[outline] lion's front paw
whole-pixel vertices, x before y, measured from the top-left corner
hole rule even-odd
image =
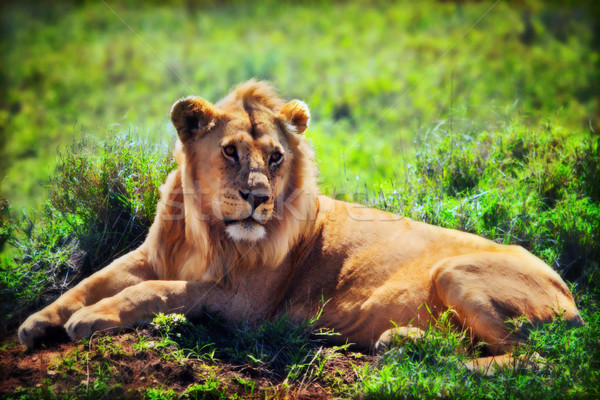
[[[81,309],[72,315],[65,325],[65,328],[69,337],[73,340],[90,337],[94,332],[113,328],[121,327],[121,320],[117,315],[111,312],[103,310],[102,311],[94,310],[94,306],[90,306]]]
[[[60,318],[51,314],[51,313],[41,311],[31,315],[25,321],[19,328],[18,333],[18,338],[21,343],[29,348],[35,347],[46,341],[51,342],[55,342],[63,340],[66,338],[64,330],[60,322]]]

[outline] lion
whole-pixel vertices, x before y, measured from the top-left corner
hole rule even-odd
[[[472,234],[434,226],[375,209],[335,200],[318,193],[316,163],[311,145],[304,135],[311,119],[307,105],[298,99],[286,103],[267,82],[252,80],[240,85],[215,105],[199,97],[185,97],[173,104],[170,117],[178,135],[175,151],[178,168],[166,177],[155,217],[144,244],[87,278],[45,308],[26,319],[17,332],[22,344],[31,347],[62,326],[72,340],[89,337],[92,333],[109,328],[130,327],[152,319],[155,314],[176,312],[192,316],[214,311],[230,321],[256,323],[285,314],[293,321],[304,321],[321,312],[317,325],[336,331],[338,339],[366,349],[384,349],[394,335],[426,328],[443,312],[451,308],[456,327],[468,330],[474,339],[485,342],[492,355],[510,353],[513,346],[526,340],[527,330],[514,331],[506,320],[523,317],[532,328],[560,316],[574,326],[583,324],[569,287],[551,267],[521,247],[500,244]]]

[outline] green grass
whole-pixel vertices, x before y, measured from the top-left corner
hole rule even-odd
[[[241,323],[233,326],[222,321],[216,316],[209,316],[193,323],[180,314],[159,314],[154,318],[152,325],[164,339],[156,347],[174,346],[177,357],[183,357],[216,362],[224,360],[228,362],[245,363],[259,373],[277,381],[296,383],[307,376],[321,373],[323,365],[340,350],[345,350],[348,346],[331,347],[331,351],[318,350],[322,345],[314,325],[319,316],[300,325],[294,324],[284,316],[257,326]]]
[[[430,2],[312,2],[308,4],[288,4],[279,1],[213,3],[209,1],[196,4],[176,2],[168,6],[147,3],[106,1],[81,4],[21,3],[3,5],[0,76],[3,94],[0,98],[1,155],[0,174],[5,175],[2,190],[15,209],[39,205],[47,195],[44,183],[53,170],[57,145],[69,143],[82,132],[101,138],[110,136],[109,125],[121,130],[136,126],[142,137],[150,136],[170,145],[174,137],[167,115],[174,100],[194,93],[215,101],[228,92],[232,85],[252,77],[273,80],[285,95],[305,100],[310,106],[314,122],[310,132],[319,158],[323,188],[330,192],[365,186],[386,188],[406,156],[412,154],[414,138],[438,124],[460,130],[495,129],[518,115],[527,125],[550,120],[577,132],[591,125],[598,129],[599,60],[593,28],[599,9],[591,2],[580,5],[531,1],[526,4]]]
[[[495,376],[486,376],[468,371],[464,364],[467,360],[465,334],[454,330],[445,320],[438,324],[437,329],[428,331],[422,339],[402,342],[384,354],[377,365],[365,368],[363,381],[360,388],[368,399],[390,399],[401,398],[414,399],[445,398],[479,398],[496,399],[501,398],[588,399],[600,397],[600,389],[597,384],[600,377],[598,358],[599,354],[597,343],[600,336],[598,325],[598,310],[596,306],[592,313],[584,312],[584,318],[589,322],[588,326],[570,330],[564,321],[559,320],[533,333],[528,343],[515,351],[520,357],[510,369],[496,370]]]

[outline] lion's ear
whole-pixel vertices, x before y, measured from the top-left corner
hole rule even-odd
[[[190,139],[197,138],[209,131],[217,122],[219,113],[215,107],[205,100],[199,97],[190,96],[179,100],[174,104],[171,110],[171,120],[178,133],[180,140],[184,143]]]
[[[308,127],[310,120],[310,113],[307,105],[303,102],[299,100],[292,100],[281,107],[278,117],[280,121],[284,124],[285,128],[292,133],[302,134]]]

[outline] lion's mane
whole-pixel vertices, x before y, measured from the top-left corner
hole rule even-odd
[[[169,175],[161,190],[161,196],[155,219],[146,242],[150,262],[159,279],[178,280],[205,280],[233,282],[239,270],[264,266],[278,266],[296,245],[310,232],[316,212],[317,202],[316,166],[312,149],[304,136],[287,133],[285,137],[294,157],[287,186],[277,199],[277,215],[266,224],[267,238],[258,243],[226,240],[222,222],[216,221],[212,222],[202,215],[200,202],[209,201],[216,193],[204,193],[198,197],[199,186],[211,180],[211,176],[201,176],[200,182],[194,182],[194,176],[199,176],[195,169],[207,162],[206,151],[220,151],[220,149],[201,149],[194,147],[186,153],[178,139],[175,150],[175,158],[180,166]],[[216,105],[222,109],[229,110],[256,105],[266,107],[276,113],[285,103],[267,83],[252,80],[239,86],[229,95]]]

